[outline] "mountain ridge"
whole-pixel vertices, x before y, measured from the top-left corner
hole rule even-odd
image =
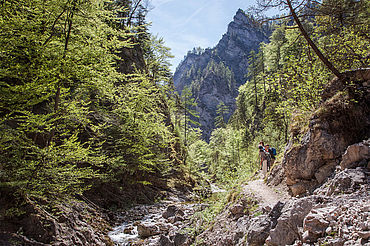
[[[238,93],[238,87],[246,82],[245,76],[247,73],[249,53],[253,50],[257,50],[261,42],[267,42],[270,31],[269,26],[263,26],[254,20],[253,16],[246,14],[243,10],[239,9],[233,19],[228,26],[227,31],[214,48],[208,48],[204,50],[198,48],[188,53],[176,69],[174,76],[174,83],[177,90],[180,94],[185,86],[191,86],[193,95],[197,100],[198,105],[196,109],[200,116],[199,120],[203,131],[203,137],[208,140],[212,131],[215,127],[214,120],[216,116],[217,105],[222,102],[231,110],[225,119],[230,117],[235,108],[235,99]]]

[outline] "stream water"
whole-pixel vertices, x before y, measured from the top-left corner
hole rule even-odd
[[[138,225],[141,224],[150,225],[154,225],[158,223],[163,222],[162,215],[169,203],[167,200],[163,202],[154,204],[155,205],[139,205],[132,208],[124,213],[118,220],[125,221],[120,225],[114,227],[112,231],[107,234],[116,245],[125,246],[131,245],[135,242],[140,241],[138,230]]]
[[[191,225],[193,216],[195,212],[200,211],[206,207],[207,205],[199,203],[190,202],[180,198],[173,196],[166,200],[150,205],[138,205],[126,211],[119,217],[119,221],[123,221],[121,224],[116,226],[108,235],[117,246],[142,245],[166,245],[166,242],[176,241],[179,242],[184,242],[188,240],[185,235]],[[211,193],[225,192],[225,190],[219,188],[215,185],[211,184]]]
[[[152,205],[138,205],[125,212],[120,219],[123,223],[113,228],[113,230],[107,234],[115,244],[120,246],[137,245],[135,244],[146,245],[160,245],[159,241],[163,235],[173,239],[177,234],[181,232],[189,225],[192,214],[199,209],[199,204],[180,201],[176,201],[172,200],[163,201]],[[168,217],[164,216],[169,207],[176,208],[178,212],[174,212],[181,215],[175,215]]]
[[[127,223],[124,223],[112,229],[114,230],[110,232],[109,231],[108,235],[111,239],[114,242],[119,245],[129,245],[131,241],[132,242],[134,241],[138,238],[138,234],[137,229],[135,226],[130,232],[128,231],[124,232],[126,228],[130,228],[132,226],[131,225]]]

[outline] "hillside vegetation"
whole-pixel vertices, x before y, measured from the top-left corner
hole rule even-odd
[[[219,126],[212,133],[208,144],[200,139],[194,140],[188,149],[197,148],[197,154],[190,157],[194,165],[201,169],[202,163],[208,163],[210,173],[223,182],[228,183],[247,176],[250,172],[258,167],[258,153],[256,149],[260,140],[277,148],[280,160],[285,146],[289,141],[293,144],[299,143],[308,129],[309,120],[317,109],[328,110],[326,105],[321,106],[323,99],[324,88],[335,76],[321,60],[309,45],[296,25],[291,19],[275,21],[274,30],[269,38],[269,42],[261,43],[259,50],[250,52],[248,70],[246,74],[248,78],[245,83],[239,87],[239,91],[236,101],[236,109],[227,124]],[[312,18],[302,18],[302,24],[309,34],[312,40],[331,63],[344,77],[340,79],[346,84],[356,83],[351,79],[346,79],[346,71],[367,68],[370,62],[369,51],[369,20],[367,12],[370,5],[364,1],[349,4],[346,0],[335,3],[330,2],[306,9],[302,7],[302,15],[310,15]],[[357,100],[358,105],[365,102],[366,87],[353,86],[362,91],[353,99],[342,97],[343,101],[339,102],[347,105],[352,100]],[[360,140],[367,139],[369,133],[364,133]],[[219,111],[216,117],[225,117],[224,113]],[[349,121],[356,120],[353,116]],[[342,93],[352,93],[348,91]]]
[[[346,194],[352,189],[363,200],[350,202],[360,211],[368,196],[368,156],[369,120],[369,92],[370,32],[369,1],[328,1],[315,5],[293,6],[301,21],[278,18],[255,32],[259,35],[252,47],[227,46],[227,42],[240,43],[237,28],[247,20],[254,23],[247,30],[260,25],[255,17],[240,10],[216,50],[195,50],[191,57],[213,56],[200,70],[190,65],[179,95],[175,90],[168,60],[171,55],[162,38],[153,36],[145,19],[148,9],[143,0],[109,0],[8,0],[0,3],[0,245],[114,245],[108,234],[112,225],[122,218],[121,212],[138,203],[153,203],[173,194],[179,206],[187,206],[184,201],[196,200],[200,204],[188,206],[189,211],[198,212],[181,227],[189,233],[185,241],[201,245],[208,243],[201,238],[208,234],[218,218],[230,218],[230,212],[247,223],[237,237],[239,244],[254,241],[257,246],[267,240],[275,245],[295,242],[301,230],[303,218],[323,200],[311,194],[330,196],[324,204],[334,206],[355,196],[334,197],[341,193]],[[277,160],[267,180],[289,185],[291,195],[308,197],[287,202],[287,206],[262,209],[252,194],[244,194],[240,187],[259,170],[258,143],[262,140],[277,149]],[[285,221],[277,222],[282,212],[290,222],[290,207],[306,205],[290,237],[280,237],[273,226],[286,230]],[[268,224],[263,238],[251,239],[246,229],[254,229],[251,222]],[[212,120],[205,135],[199,124],[204,116],[200,102],[211,104],[213,110],[204,122]],[[242,54],[237,75],[222,57],[231,53]],[[203,86],[222,88],[215,97],[203,102],[199,99]],[[325,234],[307,229],[306,242],[315,242]],[[211,196],[213,184],[228,190],[227,196],[221,193]],[[177,209],[167,222],[175,223],[185,215]],[[163,232],[157,239],[176,244]],[[347,236],[352,240],[369,240],[361,236]],[[328,233],[339,233],[336,223]],[[242,50],[221,50],[226,46]],[[221,90],[228,92],[222,100]],[[227,239],[233,246],[238,242]],[[361,227],[361,218],[355,226]]]
[[[149,187],[167,187],[166,175],[183,180],[183,148],[173,118],[181,109],[178,98],[173,92],[168,60],[171,56],[168,48],[163,45],[163,40],[150,34],[145,19],[147,9],[141,1],[59,0],[46,1],[32,0],[0,2],[0,27],[1,31],[0,50],[0,198],[1,231],[15,233],[22,227],[23,236],[46,243],[61,239],[62,232],[50,232],[50,224],[71,219],[63,206],[74,208],[74,200],[86,200],[85,195],[104,208],[115,209],[137,202],[154,200],[158,192]]]

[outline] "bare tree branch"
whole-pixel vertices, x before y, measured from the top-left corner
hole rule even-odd
[[[133,16],[140,4],[142,0],[138,0],[135,5],[128,18],[128,26],[129,26],[131,25],[131,21],[133,17]]]
[[[51,28],[51,33],[49,37],[47,38],[43,44],[44,47],[51,39],[54,36],[55,32],[55,26],[58,21],[65,12],[67,8],[66,9],[66,5],[62,12],[58,15],[56,19],[55,19]]]

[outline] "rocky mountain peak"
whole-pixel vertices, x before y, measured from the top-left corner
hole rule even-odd
[[[232,38],[235,38],[240,40],[247,41],[248,40],[253,42],[257,42],[262,39],[264,39],[264,34],[265,33],[256,31],[257,30],[261,29],[261,28],[257,23],[252,16],[250,16],[246,15],[243,11],[238,11],[236,15],[235,14],[234,19],[228,26],[228,30],[226,35],[227,35]]]
[[[214,48],[205,50],[195,49],[189,52],[177,68],[174,77],[174,83],[180,94],[186,84],[192,87],[194,98],[197,98],[198,106],[196,110],[200,113],[200,121],[205,139],[209,139],[211,131],[214,129],[214,119],[216,116],[217,105],[222,102],[230,108],[230,116],[235,106],[235,99],[239,86],[245,83],[245,74],[247,73],[249,52],[256,50],[261,42],[267,42],[269,34],[268,28],[256,24],[252,16],[247,15],[243,10],[239,9],[234,17],[232,22],[228,25],[228,29],[219,42]]]
[[[246,14],[243,10],[239,9],[238,10],[236,14],[233,19],[233,22],[230,23],[229,26],[234,26],[236,25],[240,27],[241,26],[250,26],[252,24],[252,20],[251,16],[246,15]]]

